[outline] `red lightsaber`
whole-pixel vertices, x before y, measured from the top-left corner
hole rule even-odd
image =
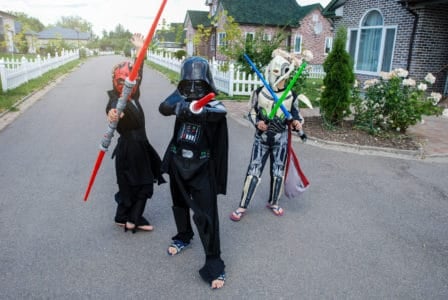
[[[151,27],[145,40],[143,45],[138,54],[134,65],[128,78],[126,78],[122,94],[119,99],[116,107],[118,116],[120,116],[125,107],[133,88],[136,83],[135,79],[136,79],[139,70],[146,53],[146,51],[152,39],[156,29],[159,20],[165,6],[168,0],[163,0]],[[108,129],[104,136],[100,146],[100,150],[90,178],[88,186],[84,196],[84,201],[87,201],[89,194],[94,182],[95,178],[105,154],[111,142],[113,135],[119,121],[109,123]]]
[[[202,98],[198,100],[194,101],[190,104],[190,110],[194,113],[200,113],[203,107],[211,100],[215,97],[215,93],[212,92],[206,95]]]

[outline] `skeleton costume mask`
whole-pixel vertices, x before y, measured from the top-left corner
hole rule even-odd
[[[270,85],[272,89],[276,92],[278,91],[278,84],[283,80],[289,78],[290,74],[294,71],[295,66],[294,62],[290,62],[283,57],[279,55],[275,55],[268,65],[265,71],[265,77],[267,78]]]

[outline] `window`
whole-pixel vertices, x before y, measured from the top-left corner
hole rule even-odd
[[[349,29],[348,53],[353,57],[355,64],[355,71],[362,74],[375,75],[381,71],[388,72],[391,70],[392,65],[393,51],[395,42],[396,30],[396,26],[384,26],[383,18],[379,11],[373,10],[366,14],[362,20],[359,28]]]
[[[246,32],[245,35],[245,39],[246,43],[248,42],[252,42],[254,40],[255,34],[252,32]]]
[[[332,37],[326,37],[325,40],[325,47],[324,52],[325,54],[329,54],[330,53],[332,49],[333,39]]]
[[[252,32],[246,32],[245,35],[245,39],[246,47],[250,47],[252,45],[255,38],[255,34]]]
[[[272,39],[272,35],[267,33],[263,33],[263,41],[271,41]]]
[[[294,52],[297,53],[301,53],[302,37],[301,35],[297,35],[295,36],[294,47]]]
[[[226,32],[219,32],[218,35],[218,46],[223,47],[227,46],[226,37]]]

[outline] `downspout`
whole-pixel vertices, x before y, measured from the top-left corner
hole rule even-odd
[[[406,2],[405,7],[414,17],[414,19],[412,31],[409,46],[409,52],[407,60],[407,70],[410,71],[411,61],[412,63],[413,48],[415,40],[415,37],[419,20],[419,15],[414,11],[410,8],[408,2],[407,4]]]

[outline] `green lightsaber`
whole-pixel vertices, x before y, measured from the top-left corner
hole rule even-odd
[[[289,92],[292,88],[300,76],[307,64],[306,62],[303,62],[300,67],[296,72],[294,76],[289,83],[287,87],[279,99],[275,103],[275,104],[268,117],[271,119],[275,116],[278,109],[281,105],[282,103],[285,99]]]

